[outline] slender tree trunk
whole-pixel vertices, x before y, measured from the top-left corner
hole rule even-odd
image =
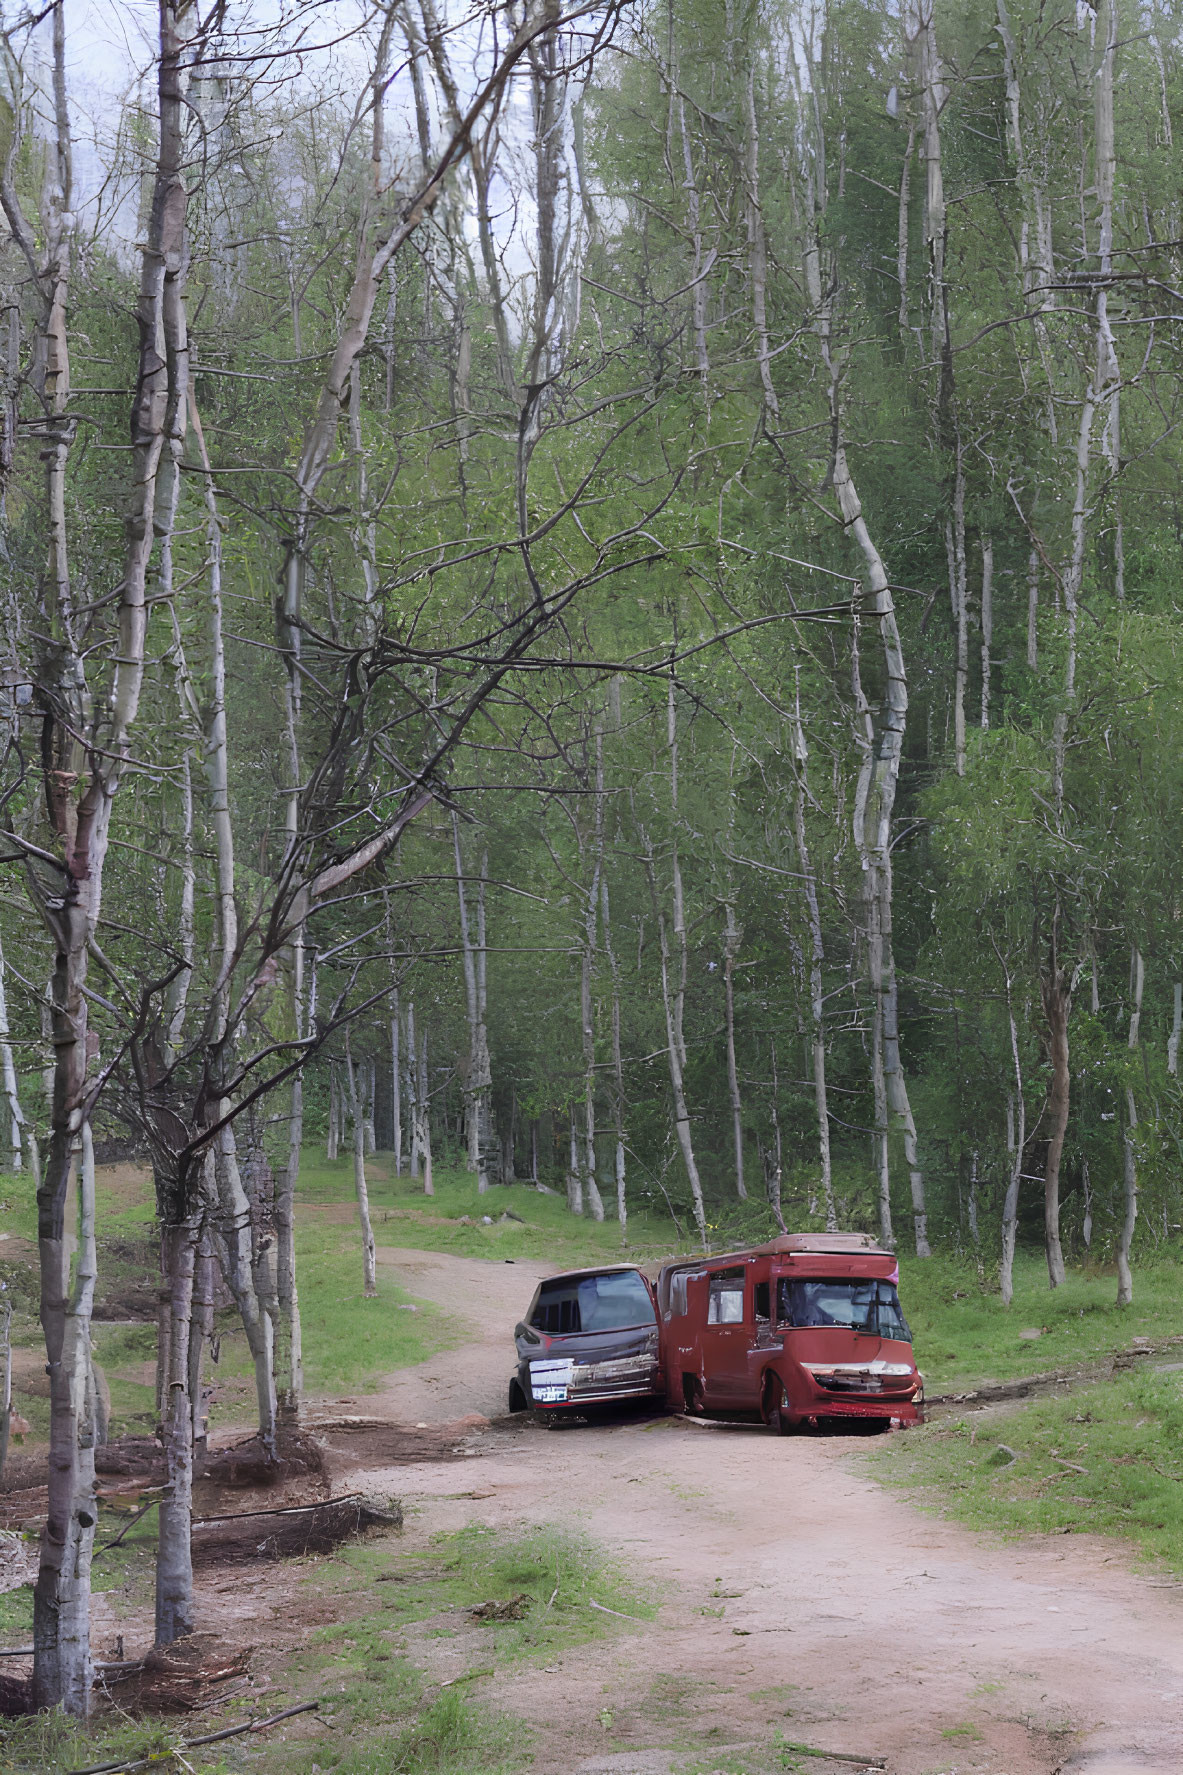
[[[329,1065],[329,1078],[330,1096],[326,1156],[328,1163],[337,1160],[340,1134],[340,1096],[336,1064],[330,1060]]]
[[[1133,1297],[1133,1286],[1130,1256],[1138,1209],[1137,1139],[1138,1121],[1135,1098],[1132,1088],[1126,1087],[1126,1112],[1123,1130],[1123,1180],[1125,1212],[1117,1249],[1117,1266],[1118,1274],[1117,1305],[1123,1307],[1131,1304]]]
[[[369,1206],[368,1187],[365,1171],[365,1145],[363,1087],[359,1066],[353,1061],[349,1029],[347,1025],[345,1041],[345,1061],[352,1125],[353,1170],[362,1239],[364,1295],[368,1298],[376,1295],[376,1251]]]
[[[214,1288],[215,1266],[213,1249],[208,1235],[203,1227],[197,1250],[189,1354],[189,1395],[192,1411],[193,1454],[198,1458],[206,1452],[208,1441],[209,1415],[207,1390],[203,1387],[202,1372],[203,1353],[210,1347],[214,1325]],[[202,1195],[208,1200],[210,1192],[207,1186]]]
[[[160,1499],[156,1578],[155,1643],[163,1647],[192,1632],[195,1624],[190,1536],[193,1466],[193,1419],[190,1357],[195,1261],[200,1231],[198,1222],[193,1220],[167,1225],[163,1231],[169,1298],[170,1329],[163,1422],[165,1485]]]
[[[4,954],[0,946],[0,1072],[8,1108],[9,1140],[9,1165],[12,1171],[19,1172],[22,1167],[22,1131],[24,1127],[24,1118],[20,1103],[17,1078],[10,1036],[7,1003]]]
[[[6,1296],[0,1303],[0,1481],[3,1476],[9,1445],[13,1410],[12,1399],[12,1352],[11,1337],[12,1303]]]
[[[1002,1249],[1000,1267],[1000,1291],[1003,1306],[1009,1307],[1013,1299],[1013,1272],[1023,1160],[1026,1141],[1026,1115],[1022,1071],[1017,1029],[1011,1001],[1011,982],[1008,974],[1006,983],[1008,1026],[1015,1087],[1014,1098],[1016,1121],[1010,1153],[1010,1167],[1002,1212]]]
[[[779,421],[780,410],[772,379],[767,309],[767,250],[763,214],[760,201],[759,163],[759,135],[755,98],[755,57],[748,61],[745,88],[745,138],[744,143],[749,271],[753,318],[761,382],[766,408],[774,422]]]
[[[390,1021],[391,1077],[393,1137],[395,1172],[396,1177],[402,1177],[402,1103],[400,1053],[400,1023],[399,994],[396,988],[392,996],[392,1013]]]
[[[690,1188],[696,1225],[704,1246],[708,1244],[703,1193],[694,1150],[683,1078],[683,1053],[680,1034],[678,996],[671,986],[670,951],[665,914],[658,904],[656,882],[651,851],[646,846],[645,863],[658,930],[660,947],[662,996],[667,1034],[667,1054],[674,1114],[675,1131],[683,1159]]]
[[[954,688],[954,763],[956,775],[964,777],[966,769],[966,703],[968,676],[968,595],[965,527],[965,485],[961,443],[959,438],[955,446],[953,516],[947,528],[947,546],[952,610],[956,634]]]
[[[420,1102],[416,1078],[416,1049],[414,1006],[413,1001],[408,1006],[406,1017],[406,1077],[407,1095],[411,1120],[411,1138],[408,1170],[411,1180],[418,1180],[420,1173],[421,1137]]]
[[[1183,982],[1175,982],[1173,989],[1173,1019],[1167,1049],[1168,1073],[1170,1077],[1177,1077],[1180,1042],[1183,1037]]]
[[[580,1161],[575,1108],[572,1104],[569,1110],[569,1156],[567,1176],[567,1201],[569,1210],[574,1214],[583,1215],[583,1173]]]
[[[456,868],[461,940],[469,1031],[469,1058],[467,1078],[464,1086],[468,1169],[478,1176],[478,1192],[483,1193],[490,1187],[486,1164],[488,1102],[492,1087],[491,1067],[482,1001],[484,902],[484,876],[478,885],[477,942],[472,941],[457,814],[452,813],[453,846]]]
[[[268,1460],[277,1459],[277,1394],[274,1364],[274,1325],[260,1302],[255,1275],[252,1207],[242,1182],[233,1124],[226,1124],[214,1139],[214,1167],[217,1207],[212,1228],[222,1272],[243,1323],[254,1370],[260,1441]],[[219,1114],[225,1113],[225,1100],[219,1101]]]
[[[363,1094],[363,1125],[365,1152],[367,1156],[373,1156],[377,1149],[375,1125],[374,1121],[376,1098],[376,1062],[372,1058],[365,1063],[361,1079]]]
[[[901,335],[908,335],[908,272],[910,213],[910,174],[916,135],[915,123],[911,121],[901,170],[898,207],[897,240],[897,276],[899,288],[898,322]]]
[[[993,540],[987,531],[981,537],[982,571],[981,610],[981,670],[982,674],[981,693],[981,728],[988,731],[990,724],[991,676],[991,653],[993,641]]]
[[[1048,1053],[1052,1071],[1048,1090],[1047,1113],[1049,1134],[1045,1173],[1045,1241],[1050,1286],[1054,1289],[1066,1280],[1060,1235],[1060,1169],[1070,1106],[1070,1085],[1068,1028],[1071,1005],[1070,981],[1056,958],[1056,946],[1053,942],[1050,965],[1041,982],[1043,1005],[1048,1034]]]
[[[771,1086],[770,1113],[773,1129],[773,1146],[765,1166],[766,1194],[776,1222],[781,1232],[786,1232],[782,1206],[783,1158],[781,1123],[779,1113],[779,1083],[776,1046],[773,1040],[771,1044]]]
[[[594,861],[586,902],[581,960],[580,991],[580,1013],[584,1071],[584,1137],[583,1164],[585,1195],[592,1219],[601,1223],[604,1219],[604,1205],[596,1180],[596,1115],[595,1102],[596,1080],[595,1036],[592,988],[592,968],[595,945],[599,894],[599,858]]]
[[[621,1036],[621,1000],[619,966],[612,940],[610,902],[604,851],[605,829],[603,731],[598,725],[596,732],[596,774],[598,871],[600,895],[600,925],[611,978],[611,1023],[614,1131],[615,1135],[614,1171],[617,1214],[623,1245],[627,1244],[626,1153],[625,1148],[624,1089]],[[536,1144],[533,1148],[533,1176],[537,1181]],[[536,1138],[536,1125],[532,1125],[532,1139]]]
[[[805,810],[808,793],[808,753],[799,704],[799,682],[793,720],[794,751],[796,764],[794,796],[794,825],[799,867],[802,876],[810,936],[810,994],[813,1080],[818,1133],[821,1192],[825,1210],[827,1230],[838,1230],[833,1187],[827,1082],[827,1063],[824,1012],[824,945],[816,878],[812,865],[805,820]]]
[[[419,1126],[418,1143],[423,1162],[424,1196],[434,1197],[433,1169],[430,1118],[430,1098],[428,1084],[428,1051],[427,1032],[425,1027],[421,1030],[418,1060],[418,1086],[416,1100]]]
[[[1117,1250],[1118,1284],[1117,1305],[1128,1306],[1133,1300],[1133,1286],[1130,1256],[1138,1209],[1137,1133],[1138,1119],[1135,1096],[1131,1085],[1126,1085],[1126,1110],[1123,1129],[1123,1177],[1125,1212]],[[1144,986],[1144,963],[1140,944],[1133,947],[1131,962],[1132,986],[1132,1002],[1127,1046],[1131,1053],[1138,1051]]]

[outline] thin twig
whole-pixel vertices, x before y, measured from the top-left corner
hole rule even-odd
[[[623,1619],[647,1625],[651,1624],[645,1618],[633,1616],[611,1608],[589,1599],[589,1606],[598,1611]]]

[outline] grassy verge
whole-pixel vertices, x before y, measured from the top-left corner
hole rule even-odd
[[[867,1456],[875,1476],[914,1491],[919,1501],[973,1527],[1006,1534],[1094,1532],[1120,1535],[1133,1542],[1143,1556],[1183,1573],[1183,1376],[1142,1373],[1078,1389],[1069,1396],[1030,1404],[1004,1414],[940,1421],[896,1438]]]
[[[464,1320],[413,1296],[379,1272],[375,1298],[363,1297],[361,1243],[356,1228],[311,1224],[304,1220],[297,1229],[296,1250],[306,1384],[315,1390],[362,1389],[395,1369],[422,1362],[439,1349],[453,1346],[464,1334]]]
[[[421,1182],[394,1176],[391,1155],[381,1153],[367,1161],[371,1208],[379,1242],[492,1259],[521,1258],[553,1262],[556,1267],[603,1262],[640,1261],[671,1252],[677,1239],[669,1216],[630,1213],[628,1248],[622,1247],[619,1224],[613,1219],[601,1223],[569,1214],[564,1196],[541,1193],[531,1184],[500,1185],[481,1196],[471,1173],[441,1166],[434,1171],[435,1197],[425,1198]],[[306,1148],[302,1159],[300,1200],[311,1205],[353,1200],[352,1159],[348,1157],[332,1162]]]
[[[309,1699],[319,1700],[320,1710],[264,1736],[185,1752],[186,1764],[170,1764],[167,1752],[191,1734],[217,1729],[264,1710],[258,1697],[230,1703],[214,1717],[164,1726],[103,1723],[84,1732],[53,1718],[0,1724],[0,1766],[23,1775],[50,1775],[122,1756],[156,1754],[161,1767],[190,1767],[200,1775],[251,1770],[260,1775],[304,1775],[314,1764],[327,1775],[511,1775],[529,1765],[530,1731],[519,1718],[491,1706],[486,1698],[516,1663],[545,1663],[566,1647],[628,1630],[613,1610],[645,1620],[655,1611],[597,1546],[582,1537],[551,1530],[504,1536],[478,1526],[435,1540],[426,1550],[404,1554],[391,1541],[362,1543],[304,1567],[301,1580],[334,1603],[340,1617],[272,1675],[265,1711],[275,1713]],[[444,1637],[459,1640],[465,1667],[445,1685],[429,1682],[414,1654]],[[472,1608],[493,1602],[507,1607],[506,1618],[473,1619]]]
[[[1102,1359],[1138,1336],[1158,1340],[1183,1333],[1183,1306],[1178,1285],[1180,1252],[1167,1249],[1136,1264],[1134,1305],[1124,1309],[1115,1306],[1116,1276],[1096,1270],[1073,1270],[1060,1288],[1050,1291],[1042,1252],[1019,1253],[1015,1267],[1015,1298],[1008,1310],[994,1289],[981,1283],[973,1264],[944,1257],[901,1259],[901,1299],[914,1334],[917,1357],[929,1394],[962,1389],[988,1379],[1001,1381]],[[1022,1339],[1023,1330],[1040,1330],[1038,1339]]]

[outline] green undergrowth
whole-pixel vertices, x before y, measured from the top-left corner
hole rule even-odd
[[[495,1186],[481,1195],[472,1173],[440,1166],[434,1170],[434,1197],[424,1197],[421,1180],[394,1176],[391,1155],[383,1153],[367,1161],[371,1210],[378,1242],[492,1259],[535,1259],[561,1266],[643,1260],[669,1254],[677,1238],[669,1217],[631,1212],[628,1223],[628,1247],[622,1246],[619,1223],[612,1218],[598,1224],[588,1216],[573,1217],[560,1193],[544,1193],[528,1183]],[[305,1215],[305,1224],[315,1217],[315,1206],[353,1200],[352,1157],[330,1161],[306,1148],[302,1160],[299,1199],[313,1211]]]
[[[1105,1271],[1073,1269],[1060,1289],[1049,1290],[1043,1252],[1022,1252],[1016,1255],[1013,1304],[1004,1308],[993,1278],[982,1281],[972,1262],[941,1256],[901,1259],[900,1298],[914,1335],[916,1353],[929,1395],[965,1389],[986,1380],[1003,1381],[1102,1360],[1139,1337],[1158,1342],[1183,1333],[1183,1303],[1178,1284],[1180,1256],[1179,1250],[1166,1248],[1137,1264],[1134,1276],[1135,1299],[1129,1308],[1116,1307],[1116,1276]],[[1022,1331],[1039,1331],[1039,1338],[1022,1338]]]
[[[912,1490],[920,1501],[973,1527],[1005,1534],[1091,1532],[1119,1535],[1133,1542],[1144,1557],[1183,1573],[1183,1375],[1142,1372],[1079,1388],[1069,1395],[1031,1403],[1003,1413],[942,1420],[893,1439],[866,1456],[876,1477]]]

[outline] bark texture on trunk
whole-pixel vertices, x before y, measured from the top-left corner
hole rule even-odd
[[[838,1225],[833,1183],[828,1101],[826,1040],[824,1014],[824,974],[825,952],[816,878],[812,864],[805,817],[808,789],[808,752],[800,710],[798,693],[793,716],[793,733],[795,764],[794,827],[799,869],[802,876],[810,938],[810,996],[812,1061],[815,1107],[817,1117],[821,1191],[827,1230],[835,1231]]]
[[[162,1426],[166,1471],[165,1485],[160,1499],[156,1575],[155,1643],[162,1647],[192,1632],[195,1624],[190,1537],[192,1508],[193,1432],[191,1345],[195,1266],[200,1230],[196,1220],[166,1226],[162,1233],[169,1300],[169,1349]]]
[[[1001,1234],[1000,1290],[1003,1305],[1009,1307],[1013,1299],[1013,1269],[1017,1232],[1018,1212],[1026,1134],[1026,1111],[1018,1033],[1011,1000],[1011,979],[1006,975],[1006,995],[1010,1048],[1014,1077],[1014,1097],[1008,1100],[1009,1171],[1003,1206]]]
[[[1070,1107],[1069,1043],[1068,1037],[1071,1000],[1070,979],[1058,962],[1054,944],[1050,964],[1041,981],[1041,992],[1047,1032],[1047,1049],[1052,1071],[1047,1100],[1048,1144],[1045,1171],[1045,1244],[1050,1286],[1054,1289],[1065,1281],[1065,1269],[1060,1236],[1060,1170]]]
[[[456,868],[462,954],[469,1036],[468,1068],[464,1086],[468,1169],[477,1175],[479,1192],[484,1193],[489,1188],[488,1154],[491,1132],[490,1102],[492,1087],[491,1065],[485,1019],[485,998],[484,889],[487,870],[483,870],[477,886],[476,936],[474,941],[461,847],[458,816],[452,812],[453,851]]]
[[[347,1026],[345,1042],[345,1063],[351,1115],[354,1182],[362,1237],[363,1271],[363,1291],[367,1298],[376,1295],[376,1249],[369,1208],[368,1185],[365,1172],[364,1084],[361,1075],[361,1066],[353,1060],[349,1030]]]

